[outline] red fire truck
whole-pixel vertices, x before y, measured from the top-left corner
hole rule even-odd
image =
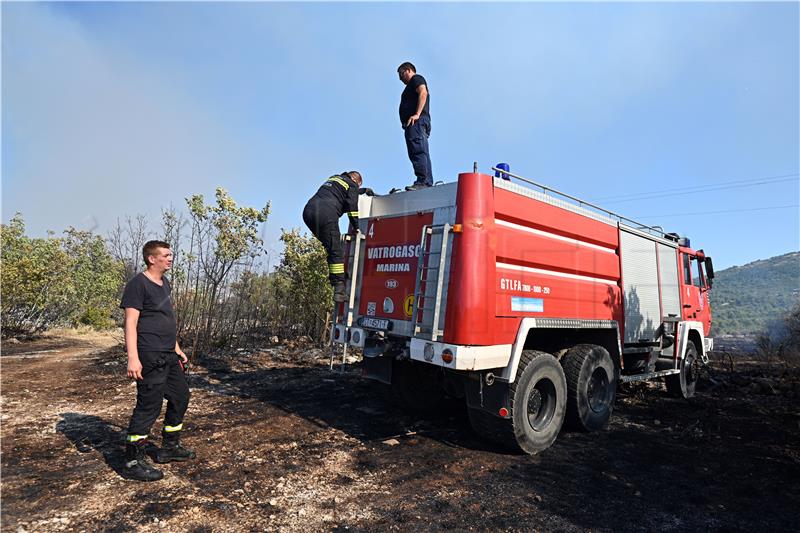
[[[664,378],[669,393],[687,398],[694,394],[699,369],[713,345],[708,294],[714,274],[711,258],[691,247],[688,239],[631,220],[496,167],[496,176],[474,172],[460,174],[457,181],[420,190],[361,198],[359,233],[347,236],[348,301],[340,305],[331,333],[334,343],[363,349],[362,375],[391,385],[406,402],[416,408],[437,409],[445,394],[466,400],[471,424],[478,434],[526,453],[536,453],[552,445],[564,423],[579,430],[594,431],[608,426],[619,382]]]

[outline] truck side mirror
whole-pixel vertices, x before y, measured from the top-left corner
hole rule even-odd
[[[712,279],[715,277],[712,260],[711,257],[706,256],[704,261],[705,263],[706,270],[706,274],[708,279]]]

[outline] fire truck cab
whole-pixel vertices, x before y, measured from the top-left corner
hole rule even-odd
[[[563,424],[589,432],[608,426],[619,382],[664,378],[669,393],[687,398],[694,394],[700,366],[713,346],[708,295],[714,275],[711,258],[690,246],[689,240],[634,221],[496,167],[497,176],[475,172],[459,174],[458,181],[425,189],[371,197],[361,196],[359,233],[347,236],[348,299],[338,309],[331,333],[333,343],[363,349],[362,375],[390,385],[411,408],[435,409],[444,394],[465,399],[473,428],[484,437],[532,454],[551,446]]]

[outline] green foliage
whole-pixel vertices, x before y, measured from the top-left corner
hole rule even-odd
[[[111,316],[122,281],[122,266],[109,255],[102,237],[68,228],[63,239],[50,236],[43,238],[33,238],[25,236],[25,227],[22,215],[18,214],[6,225],[2,225],[2,260],[1,287],[3,299],[1,308],[3,336],[34,333],[56,325],[77,325],[89,311]]]
[[[70,319],[74,323],[78,318],[83,324],[83,317],[96,314],[110,318],[111,314],[118,304],[117,298],[119,294],[124,274],[124,268],[121,262],[112,258],[102,237],[89,232],[68,228],[62,241],[62,247],[70,259],[71,279],[74,289],[74,301],[76,308]],[[94,321],[102,327],[110,327],[107,323],[95,317]]]
[[[269,202],[260,210],[250,207],[239,207],[236,203],[223,188],[216,188],[216,206],[205,205],[203,195],[194,195],[186,200],[191,215],[196,222],[209,224],[208,229],[212,229],[215,242],[214,255],[221,262],[232,262],[239,259],[251,251],[256,246],[260,246],[262,242],[258,235],[258,227],[266,221],[270,210]]]
[[[285,247],[281,262],[273,277],[277,304],[280,311],[280,321],[282,328],[293,328],[301,334],[306,334],[318,339],[325,329],[329,311],[332,307],[332,292],[328,279],[326,253],[322,245],[315,237],[302,234],[296,229],[289,231],[282,231],[281,239]]]
[[[717,335],[737,333],[746,334],[757,334],[764,331],[769,324],[785,314],[797,304],[800,290],[800,251],[754,262],[743,266],[736,266],[717,272],[710,295],[712,307],[713,326],[712,335]]]
[[[83,325],[86,325],[98,330],[111,329],[116,325],[114,320],[111,316],[111,312],[106,309],[101,309],[94,307],[87,307],[79,319],[78,322]]]
[[[191,308],[179,314],[179,328],[195,331],[193,345],[205,347],[214,341],[223,343],[235,328],[241,312],[241,300],[233,306],[233,324],[230,328],[225,325],[226,317],[221,314],[232,310],[228,304],[229,296],[220,297],[220,290],[227,286],[226,277],[237,265],[241,271],[248,259],[250,264],[263,253],[263,242],[258,233],[259,228],[268,218],[270,207],[269,202],[260,210],[250,207],[239,207],[223,188],[216,188],[216,205],[206,205],[202,195],[194,195],[186,200],[192,222],[192,244],[189,251],[188,268],[196,263],[195,288],[186,290],[186,294],[180,297],[181,301],[188,301],[185,297],[192,291]],[[190,324],[185,324],[183,317],[188,315]],[[194,250],[198,255],[195,263]]]

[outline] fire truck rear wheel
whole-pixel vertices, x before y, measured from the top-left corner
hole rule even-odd
[[[566,382],[563,370],[557,359],[551,355],[543,352],[526,350],[522,354],[515,381],[509,387],[511,419],[516,442],[520,449],[530,454],[535,454],[551,446],[559,434],[564,421],[567,396]]]
[[[566,377],[568,393],[566,420],[568,427],[583,431],[596,431],[607,427],[613,410],[617,386],[617,373],[609,352],[601,346],[588,344],[580,344],[569,349],[561,360]]]
[[[509,385],[509,417],[505,419],[476,409],[469,410],[471,424],[477,433],[510,449],[535,454],[551,446],[557,437],[563,424],[567,397],[566,383],[562,367],[553,355],[533,350],[526,350],[522,353],[514,382]]]
[[[693,342],[689,341],[683,358],[680,364],[681,373],[668,376],[665,379],[666,386],[668,393],[675,397],[690,398],[694,396],[699,372],[699,360],[697,354],[697,348]]]

